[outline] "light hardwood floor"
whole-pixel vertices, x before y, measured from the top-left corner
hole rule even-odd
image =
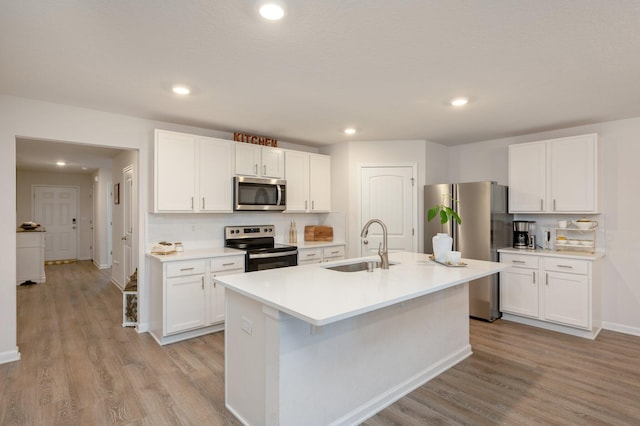
[[[21,361],[0,365],[0,425],[93,425],[120,424],[163,425],[184,424],[205,425],[240,424],[224,407],[224,335],[219,333],[161,347],[147,334],[137,334],[133,328],[121,328],[121,294],[109,281],[110,271],[99,271],[89,261],[47,267],[47,283],[18,288],[18,343],[22,356]],[[537,329],[499,320],[492,324],[470,320],[473,356],[400,400],[363,424],[371,426],[384,425],[488,424],[523,425],[537,424],[570,425],[598,424],[617,425],[640,424],[640,338],[606,331],[593,341]]]

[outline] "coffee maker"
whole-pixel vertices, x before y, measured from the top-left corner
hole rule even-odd
[[[535,249],[536,246],[535,241],[535,221],[513,221],[513,247],[520,249]]]

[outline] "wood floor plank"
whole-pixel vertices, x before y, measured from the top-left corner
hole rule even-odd
[[[22,358],[19,362],[0,365],[0,425],[235,425],[240,423],[224,406],[224,332],[216,333],[162,347],[148,334],[139,334],[132,328],[121,328],[121,293],[110,281],[110,270],[97,270],[91,262],[77,262],[73,264],[47,266],[47,283],[18,287],[18,343]],[[604,330],[594,341],[499,320],[493,323],[470,320],[470,329],[473,355],[364,422],[368,426],[415,425],[637,425],[640,421],[640,338]]]

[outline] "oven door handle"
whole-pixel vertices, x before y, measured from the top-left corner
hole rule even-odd
[[[255,259],[270,258],[286,256],[291,255],[297,255],[298,251],[296,250],[292,250],[294,251],[280,252],[269,253],[255,254],[248,254],[250,260],[251,259]]]

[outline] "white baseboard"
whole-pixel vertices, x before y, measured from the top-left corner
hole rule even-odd
[[[515,322],[548,330],[562,333],[593,340],[596,338],[602,328],[601,327],[597,327],[591,330],[581,329],[548,322],[521,316],[503,313],[502,318],[504,320]]]
[[[625,325],[602,321],[602,328],[608,330],[622,333],[636,336],[640,336],[640,327],[633,327]]]
[[[138,333],[144,333],[149,332],[149,323],[138,323],[136,329]]]
[[[115,286],[121,291],[125,290],[124,289],[124,285],[122,285],[119,283],[113,278],[111,279],[111,283]]]
[[[15,350],[0,352],[0,364],[8,363],[10,362],[19,361],[21,357],[21,356],[17,346]]]

